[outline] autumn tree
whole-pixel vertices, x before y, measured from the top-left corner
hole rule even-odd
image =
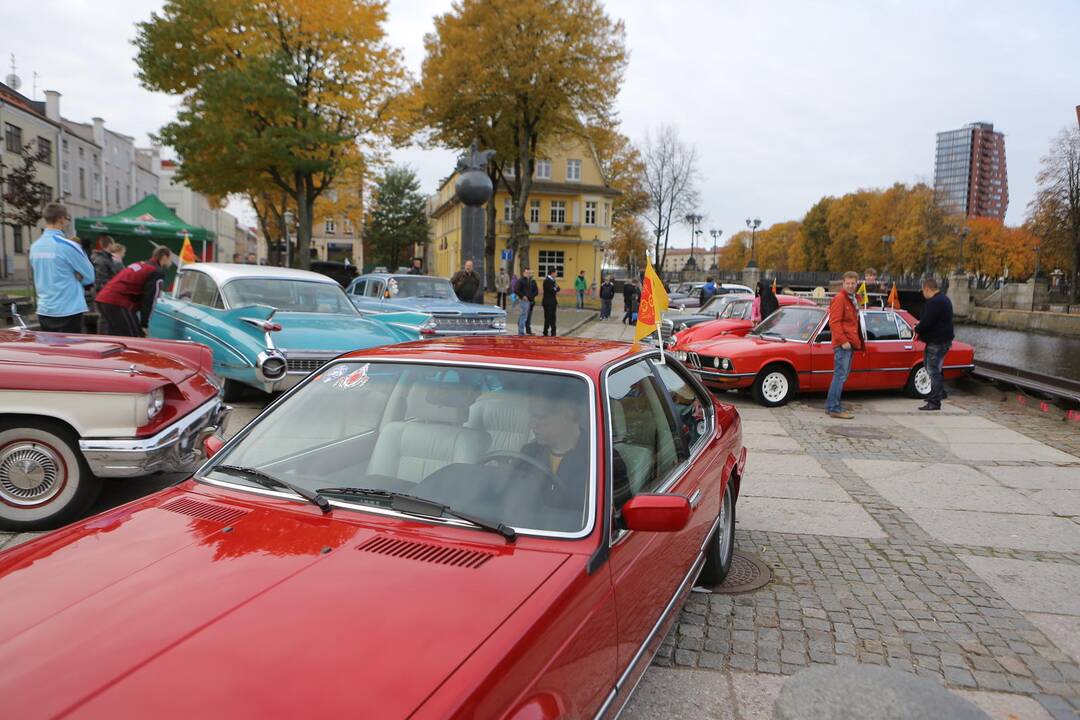
[[[425,37],[426,55],[414,105],[444,145],[461,148],[477,137],[506,162],[494,170],[512,201],[511,245],[521,268],[528,267],[529,231],[525,213],[533,184],[537,151],[566,137],[588,138],[588,128],[614,126],[613,109],[626,65],[624,23],[610,19],[599,0],[457,0],[451,11],[435,18],[435,30]]]
[[[795,220],[775,224],[764,230],[758,230],[756,234],[756,254],[759,267],[766,270],[785,271],[791,269],[789,265],[789,257],[790,249],[796,245],[799,239],[800,231],[800,223]]]
[[[622,215],[613,221],[611,242],[608,248],[618,265],[626,268],[631,277],[635,277],[645,267],[649,249],[650,238],[640,219],[633,215]]]
[[[136,45],[140,80],[146,88],[180,97],[178,118],[161,129],[162,141],[175,148],[182,160],[180,178],[195,190],[214,196],[260,193],[266,206],[280,197],[268,188],[279,189],[296,209],[297,264],[308,268],[316,201],[328,191],[348,165],[374,160],[395,129],[395,100],[406,80],[399,52],[385,42],[386,3],[382,0],[269,0],[253,3],[242,0],[167,0],[162,11],[137,24]],[[285,208],[276,203],[276,215],[282,215]]]
[[[682,140],[677,129],[671,125],[662,125],[647,133],[642,148],[642,154],[644,169],[643,184],[649,200],[647,210],[641,214],[650,229],[655,242],[653,263],[655,267],[662,267],[666,256],[671,228],[696,207],[699,200],[697,185],[699,178],[697,149]]]
[[[376,182],[373,194],[373,204],[365,230],[365,241],[371,248],[378,262],[392,269],[407,263],[414,245],[429,242],[429,222],[426,209],[426,199],[420,188],[420,183],[414,171],[407,167],[395,166],[388,169]]]
[[[1047,155],[1042,158],[1040,170],[1036,177],[1038,188],[1036,195],[1029,206],[1029,219],[1033,226],[1037,227],[1051,249],[1058,248],[1068,255],[1071,267],[1071,302],[1076,303],[1080,297],[1080,221],[1080,130],[1073,128],[1064,130],[1054,139]]]
[[[801,224],[798,245],[798,260],[792,264],[805,270],[814,271],[823,271],[828,269],[828,259],[827,255],[830,242],[828,223],[829,209],[834,199],[830,197],[824,197],[812,206],[805,215]]]
[[[745,268],[750,258],[750,251],[751,235],[750,231],[740,231],[730,236],[718,252],[717,264],[720,269],[729,270],[737,270]]]
[[[33,229],[42,218],[44,207],[52,198],[49,186],[37,180],[37,166],[48,160],[48,153],[32,142],[24,145],[17,156],[18,162],[9,168],[0,159],[0,186],[3,192],[3,201],[0,205],[0,227],[5,226],[11,227],[14,235],[25,229],[27,238],[33,233]],[[6,248],[0,245],[0,260],[5,264],[0,269],[0,278],[8,275]]]

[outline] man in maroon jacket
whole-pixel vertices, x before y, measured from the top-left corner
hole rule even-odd
[[[97,293],[96,300],[100,314],[107,322],[112,335],[138,337],[143,335],[142,328],[146,328],[164,278],[164,270],[172,264],[172,253],[167,247],[159,247],[153,253],[150,260],[131,264],[116,275]]]

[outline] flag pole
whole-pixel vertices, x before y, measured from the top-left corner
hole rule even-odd
[[[665,352],[662,334],[662,314],[660,314],[657,319],[657,324],[656,329],[658,340],[658,345],[660,349],[660,364],[662,365],[666,364],[665,356]]]

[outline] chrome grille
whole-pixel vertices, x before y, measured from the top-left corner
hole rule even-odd
[[[331,360],[331,358],[287,358],[288,373],[302,373],[309,374],[316,371]]]
[[[436,326],[436,332],[444,333],[447,332],[466,332],[492,329],[492,325],[494,318],[490,317],[474,316],[443,316],[435,315],[434,319]]]
[[[700,356],[695,352],[688,352],[687,355],[686,364],[695,369],[701,369],[702,365]]]

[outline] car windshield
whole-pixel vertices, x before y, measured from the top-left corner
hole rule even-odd
[[[816,307],[802,306],[793,307],[789,306],[775,312],[761,322],[753,329],[752,334],[759,335],[763,337],[779,337],[789,340],[808,341],[819,324],[825,313],[824,309]]]
[[[329,500],[354,503],[374,512],[390,512],[387,495],[401,493],[440,503],[462,513],[527,532],[577,534],[589,526],[592,514],[593,436],[588,383],[575,376],[550,372],[403,363],[346,361],[328,365],[292,396],[243,432],[235,445],[218,454],[205,473],[214,480],[247,485],[238,467],[321,493]],[[377,491],[361,495],[357,489]]]
[[[392,280],[396,283],[398,290],[396,297],[401,298],[430,298],[444,300],[458,300],[448,279],[422,276],[395,276]]]
[[[744,299],[729,302],[719,315],[720,319],[736,319],[747,320],[751,319],[752,305],[752,300]]]
[[[230,308],[260,304],[269,306],[283,312],[326,313],[356,315],[357,311],[347,297],[341,287],[335,284],[282,278],[238,278],[227,283],[222,287],[222,292]]]

